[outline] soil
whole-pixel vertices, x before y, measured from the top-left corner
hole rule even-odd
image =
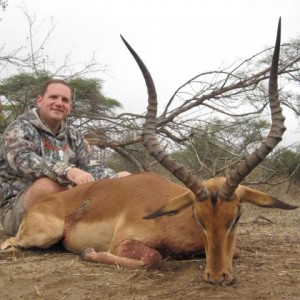
[[[0,299],[47,299],[52,300],[75,299],[134,299],[138,300],[159,299],[279,299],[300,300],[300,237],[299,228],[300,224],[299,209],[292,211],[264,210],[247,208],[248,214],[241,219],[238,231],[237,246],[240,251],[240,255],[233,263],[234,273],[236,277],[235,283],[229,286],[215,286],[204,282],[202,277],[205,266],[205,258],[197,258],[190,260],[178,261],[167,259],[163,261],[159,269],[145,270],[128,269],[82,261],[76,254],[68,252],[58,246],[45,250],[28,250],[15,253],[0,253]],[[0,242],[7,237],[0,230]]]

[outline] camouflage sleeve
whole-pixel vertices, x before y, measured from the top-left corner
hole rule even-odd
[[[55,181],[66,185],[71,183],[63,177],[64,170],[68,167],[68,164],[60,161],[53,161],[46,159],[39,153],[40,149],[40,137],[36,129],[24,122],[14,122],[3,135],[3,142],[2,147],[10,172],[15,175],[25,178],[29,181],[32,181],[43,176],[47,176]]]
[[[117,177],[116,172],[107,166],[101,159],[99,153],[93,149],[91,147],[83,136],[80,135],[77,131],[73,131],[71,134],[77,142],[77,147],[76,151],[77,163],[78,167],[92,174],[95,179],[109,178],[113,177]]]

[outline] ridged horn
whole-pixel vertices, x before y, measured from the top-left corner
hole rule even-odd
[[[137,63],[143,75],[144,79],[146,83],[148,95],[148,105],[145,123],[144,122],[143,139],[143,143],[146,148],[149,152],[160,164],[174,175],[178,179],[188,187],[196,196],[198,200],[202,201],[208,198],[208,191],[199,179],[188,170],[182,165],[178,163],[166,152],[163,149],[159,144],[156,136],[157,106],[157,96],[155,86],[152,78],[147,68],[143,62],[137,54],[123,37],[121,36],[123,41]]]
[[[253,152],[237,165],[235,169],[231,171],[219,193],[220,197],[227,200],[231,199],[235,190],[242,181],[256,166],[260,164],[282,139],[283,134],[286,129],[284,125],[284,121],[285,119],[283,115],[279,100],[277,79],[278,75],[278,67],[280,51],[281,27],[281,17],[278,24],[277,36],[273,54],[272,62],[270,70],[269,85],[269,104],[271,112],[271,118],[272,122],[270,130],[265,140],[260,145],[258,149]]]

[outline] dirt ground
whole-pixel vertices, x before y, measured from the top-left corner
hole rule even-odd
[[[47,299],[51,300],[76,299],[192,299],[268,299],[277,300],[282,299],[293,300],[300,299],[300,213],[299,209],[292,211],[268,210],[248,206],[239,224],[237,244],[240,251],[240,257],[233,262],[236,283],[229,286],[215,286],[204,282],[202,277],[205,266],[205,258],[181,261],[165,260],[159,269],[147,270],[133,270],[81,261],[76,254],[69,253],[58,247],[47,250],[22,251],[15,254],[0,254],[0,299],[20,299],[24,300]],[[0,230],[0,242],[7,237]],[[300,204],[298,200],[294,202]]]

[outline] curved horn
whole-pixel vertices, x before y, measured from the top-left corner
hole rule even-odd
[[[144,145],[151,155],[162,165],[169,171],[189,188],[196,196],[198,200],[204,200],[208,198],[208,191],[201,181],[183,166],[184,165],[179,164],[166,152],[163,149],[159,144],[156,137],[156,127],[157,105],[157,98],[155,86],[151,76],[148,70],[142,61],[137,54],[122,36],[121,37],[123,41],[137,63],[142,73],[147,86],[148,96],[148,105],[146,117],[146,120],[144,124],[143,137],[143,141]]]
[[[283,134],[286,129],[284,125],[284,121],[285,119],[282,113],[282,109],[279,102],[277,82],[278,72],[278,68],[280,49],[281,23],[281,17],[278,24],[277,36],[273,54],[272,62],[270,70],[269,87],[269,102],[271,113],[272,124],[268,135],[265,140],[261,143],[260,147],[238,164],[237,168],[230,173],[221,189],[219,195],[224,199],[231,199],[234,192],[237,187],[242,181],[259,163],[263,161],[266,157],[282,139]]]

